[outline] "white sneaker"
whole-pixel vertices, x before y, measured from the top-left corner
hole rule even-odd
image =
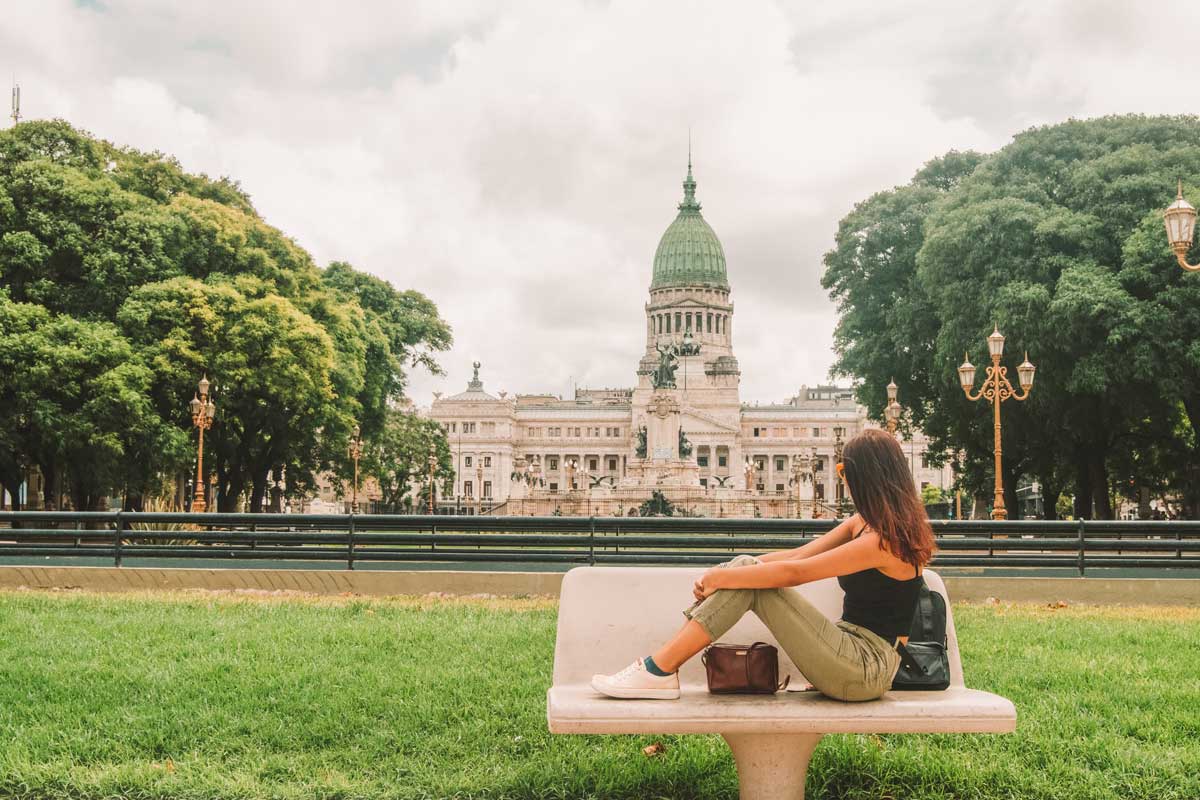
[[[598,692],[610,697],[628,699],[677,699],[680,695],[678,673],[673,673],[667,676],[657,676],[648,672],[642,659],[640,658],[613,675],[596,674],[592,677],[591,686]]]

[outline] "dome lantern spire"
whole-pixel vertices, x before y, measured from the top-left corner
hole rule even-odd
[[[678,215],[662,236],[655,255],[651,290],[668,287],[703,286],[728,289],[725,256],[719,239],[700,213],[701,206],[695,197],[696,182],[693,176],[689,141],[688,171],[683,183],[684,199],[678,206]]]
[[[701,207],[695,196],[696,182],[693,178],[691,153],[690,134],[689,135],[688,168],[686,177],[683,183],[684,193],[684,201],[677,207],[682,211],[699,211]]]

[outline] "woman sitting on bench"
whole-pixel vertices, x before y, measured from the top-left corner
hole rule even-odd
[[[859,512],[805,546],[755,557],[745,554],[708,570],[692,587],[696,602],[682,613],[690,619],[671,640],[612,675],[593,675],[592,688],[615,698],[674,699],[679,697],[678,667],[725,633],[750,609],[756,613],[805,677],[822,693],[839,700],[860,701],[878,698],[888,690],[901,661],[895,643],[906,641],[922,581],[922,568],[932,557],[935,540],[905,457],[894,436],[880,430],[866,430],[847,443],[838,470]],[[836,576],[845,594],[841,620],[831,622],[796,590],[787,587]]]

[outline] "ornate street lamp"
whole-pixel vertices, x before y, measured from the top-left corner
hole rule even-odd
[[[476,470],[477,504],[476,516],[480,516],[482,512],[483,488],[483,470],[481,457],[477,455],[476,460],[477,466]]]
[[[885,409],[888,432],[894,435],[896,432],[897,424],[900,417],[902,408],[898,402],[897,398],[898,388],[893,379],[887,387],[888,404]]]
[[[802,512],[802,500],[801,496],[803,483],[808,480],[811,469],[811,457],[805,453],[792,455],[792,482],[796,486],[797,496],[797,519],[801,518]]]
[[[215,403],[210,400],[208,393],[211,384],[204,375],[198,385],[198,393],[189,404],[189,408],[192,418],[194,427],[198,429],[198,443],[197,476],[192,509],[193,513],[202,513],[206,511],[203,464],[203,446],[204,432],[212,426],[215,416]]]
[[[834,489],[836,500],[836,511],[839,519],[845,515],[845,499],[843,482],[834,478]],[[834,454],[835,470],[837,464],[841,464],[843,460],[844,444],[842,437],[843,428],[835,426],[834,431],[835,435]]]
[[[1027,352],[1024,361],[1017,369],[1023,393],[1018,395],[1007,378],[1007,368],[1000,365],[1005,339],[996,328],[987,339],[992,365],[987,367],[985,380],[976,394],[971,394],[976,370],[965,354],[963,364],[958,367],[961,386],[968,400],[975,401],[985,399],[993,403],[994,429],[994,449],[995,468],[993,520],[1006,520],[1007,516],[1003,495],[1000,403],[1009,399],[1025,400],[1028,396],[1034,381],[1035,367],[1028,359]]]
[[[437,470],[438,462],[436,452],[436,444],[431,442],[428,460],[428,476],[429,488],[428,513],[432,516],[435,512],[435,487],[434,476]]]
[[[1184,270],[1195,272],[1200,270],[1200,265],[1191,265],[1187,263],[1186,256],[1192,245],[1197,212],[1195,208],[1183,198],[1181,180],[1178,185],[1177,198],[1163,213],[1165,226],[1170,244],[1177,257],[1177,261]]]
[[[352,489],[352,498],[351,513],[357,513],[358,507],[357,496],[359,480],[359,461],[362,451],[362,443],[360,426],[356,424],[353,429],[348,448],[348,455],[352,459],[354,466],[354,471]]]

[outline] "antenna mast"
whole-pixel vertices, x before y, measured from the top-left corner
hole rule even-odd
[[[12,90],[12,107],[11,116],[14,126],[18,124],[20,120],[20,85],[14,82]]]

